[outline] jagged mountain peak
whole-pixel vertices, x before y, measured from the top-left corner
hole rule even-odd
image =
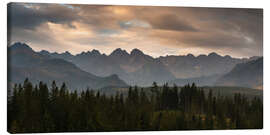
[[[58,53],[56,52],[52,53],[52,55],[56,55],[60,57],[60,58],[65,57],[69,58],[73,56],[69,51],[66,51],[62,53]],[[41,52],[40,51],[40,53],[41,53]],[[45,51],[45,53],[46,53],[46,52]]]
[[[132,50],[130,54],[132,55],[136,55],[134,56],[139,55],[144,55],[144,53],[140,50],[136,48]]]
[[[110,55],[111,56],[128,56],[129,54],[125,51],[127,50],[123,50],[120,48],[118,48],[114,50]]]
[[[218,53],[212,52],[208,54],[208,56],[213,57],[220,57],[220,55],[216,54]]]
[[[75,55],[78,56],[83,55],[96,56],[101,55],[101,54],[98,50],[94,49],[91,51],[86,51],[88,52],[83,51],[82,53]]]
[[[98,50],[94,49],[91,51],[91,54],[96,55],[101,55],[101,54]]]
[[[232,59],[230,58],[233,58],[229,55],[225,55],[224,58]]]
[[[50,55],[50,52],[46,50],[42,50],[38,53],[45,55]]]
[[[198,59],[202,59],[207,58],[207,55],[203,54],[199,54],[201,55],[197,56]]]
[[[62,54],[71,55],[73,55],[68,51],[66,51]]]
[[[25,43],[18,42],[14,43],[14,44],[10,46],[10,48],[15,49],[23,49],[32,50],[32,48],[28,45]]]
[[[191,57],[194,58],[195,56],[194,55],[189,53],[188,55],[187,53],[187,57]]]

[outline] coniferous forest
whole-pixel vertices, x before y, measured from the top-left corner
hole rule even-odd
[[[47,132],[80,132],[121,131],[176,130],[197,130],[220,129],[259,129],[263,128],[263,104],[262,99],[254,96],[251,100],[242,94],[235,94],[231,96],[214,95],[211,90],[208,93],[194,84],[190,85],[188,84],[181,88],[176,86],[170,87],[166,84],[160,87],[154,82],[150,89],[145,90],[136,86],[130,87],[127,93],[119,92],[113,95],[106,95],[100,92],[88,89],[78,92],[76,90],[72,91],[68,89],[65,83],[58,87],[54,81],[48,85],[41,82],[37,85],[32,84],[27,78],[23,84],[15,84],[12,90],[8,90],[8,131],[11,133],[24,133]]]

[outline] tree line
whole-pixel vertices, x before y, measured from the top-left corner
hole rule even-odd
[[[203,89],[197,87],[194,83],[180,88],[176,86],[170,88],[167,83],[160,87],[154,82],[150,89],[145,90],[136,86],[130,87],[127,93],[122,92],[118,92],[114,95],[106,95],[97,91],[87,89],[80,92],[69,90],[64,82],[59,88],[54,80],[49,88],[46,84],[41,82],[37,85],[33,85],[27,78],[23,84],[15,84],[12,90],[8,90],[8,103],[7,126],[9,133],[25,133],[48,132],[64,132],[119,131],[138,131],[161,130],[188,130],[221,129],[259,129],[263,128],[263,103],[261,99],[257,97],[249,99],[242,94],[235,94],[231,97],[219,95],[214,96],[212,91],[205,93]]]

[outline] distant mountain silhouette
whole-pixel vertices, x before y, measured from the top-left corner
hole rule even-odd
[[[223,76],[219,79],[217,80],[216,85],[231,86],[237,86],[248,87],[252,88],[263,89],[263,59],[262,57],[245,63],[238,64],[228,73]]]
[[[150,56],[145,54],[139,49],[133,49],[130,54],[120,48],[118,48],[109,55],[102,54],[96,50],[85,52],[75,55],[69,55],[66,53],[49,53],[46,51],[42,51],[39,53],[48,57],[64,59],[73,63],[85,71],[93,74],[99,76],[107,76],[113,74],[117,74],[121,79],[125,80],[128,84],[133,85],[147,86],[151,85],[153,81],[155,81],[160,84],[171,81],[171,82],[178,78],[185,79],[204,78],[208,76],[220,75],[228,73],[237,64],[249,61],[254,59],[258,57],[253,57],[249,59],[245,58],[241,59],[237,58],[233,58],[229,55],[221,56],[214,52],[207,55],[200,55],[196,57],[192,54],[176,56],[163,56],[156,58]],[[206,83],[207,84],[211,82]]]
[[[64,59],[73,63],[85,71],[94,74],[98,76],[107,76],[113,74],[117,74],[121,79],[125,80],[128,84],[133,85],[137,85],[144,86],[151,85],[155,81],[161,83],[171,80],[175,79],[175,78],[160,61],[155,59],[148,55],[146,55],[138,49],[133,49],[130,54],[123,50],[119,48],[115,50],[109,55],[101,54],[94,50],[93,51],[83,52],[72,57],[67,56],[62,53],[61,54],[55,53],[48,53],[45,51],[41,51],[40,54],[48,57]]]
[[[233,58],[230,56],[221,56],[215,53],[211,53],[208,55],[200,55],[196,57],[191,54],[180,56],[172,56],[160,57],[158,58],[163,64],[167,66],[168,70],[177,78],[187,79],[190,78],[195,78],[203,76],[210,76],[218,74],[224,74],[230,71],[236,64],[241,63],[248,61],[249,61],[249,59],[245,59]]]
[[[38,83],[38,81],[42,81],[47,83],[51,83],[54,80],[59,83],[66,82],[70,89],[77,89],[79,90],[86,87],[93,88],[99,88],[111,86],[128,86],[125,82],[119,79],[117,75],[112,75],[105,77],[100,77],[84,71],[79,68],[70,62],[63,59],[74,57],[70,53],[66,52],[60,55],[56,53],[50,53],[47,51],[42,51],[40,54],[34,51],[27,45],[23,43],[16,43],[9,47],[8,48],[8,81],[12,83],[21,83],[25,78],[29,78],[32,82]],[[52,58],[52,57],[60,56],[57,58]]]

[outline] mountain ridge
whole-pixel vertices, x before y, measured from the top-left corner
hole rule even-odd
[[[239,86],[246,87],[250,87],[259,89],[263,89],[263,57],[260,57],[260,58],[244,63],[240,63],[235,66],[231,71],[223,76],[217,80],[216,85],[220,85],[233,86],[237,84]]]
[[[159,84],[163,84],[167,82],[173,83],[174,81],[183,84],[180,82],[191,81],[202,82],[202,84],[213,84],[215,80],[219,78],[210,76],[222,75],[230,72],[236,64],[243,63],[259,58],[256,56],[248,58],[234,58],[228,55],[222,56],[214,52],[210,53],[207,55],[202,54],[202,55],[195,56],[192,54],[183,55],[179,55],[161,56],[157,58],[153,58],[152,56],[145,54],[140,50],[135,48],[129,53],[125,50],[120,48],[116,48],[112,53],[108,55],[99,53],[99,50],[94,49],[91,51],[84,52],[74,55],[70,54],[69,52],[57,53],[58,52],[51,53],[45,50],[36,53],[52,59],[58,58],[59,59],[63,59],[74,64],[81,69],[89,73],[97,76],[106,77],[115,74],[121,79],[126,81],[129,85],[150,86],[154,81]],[[207,78],[210,78],[210,81],[203,81]]]
[[[28,47],[21,43],[17,43],[12,46],[8,47],[8,77],[8,81],[14,83],[21,83],[26,77],[33,81],[37,83],[41,81],[48,83],[53,80],[60,82],[65,82],[69,85],[69,88],[76,89],[84,88],[88,87],[93,88],[100,88],[110,86],[129,86],[125,82],[119,79],[117,75],[112,75],[105,77],[100,77],[84,71],[77,67],[75,64],[60,58],[51,58],[43,55],[39,53],[35,52],[28,46]]]
[[[237,57],[233,57],[229,55],[225,55],[223,56],[219,54],[216,52],[211,52],[207,54],[199,54],[196,56],[193,54],[189,53],[185,55],[180,55],[182,54],[177,55],[173,54],[171,55],[167,55],[155,57],[152,56],[144,53],[144,52],[137,48],[133,48],[130,52],[130,53],[124,49],[118,48],[114,49],[111,53],[107,54],[103,53],[96,49],[94,49],[84,52],[86,51],[79,52],[81,53],[72,54],[68,51],[65,51],[61,53],[57,52],[52,52],[45,50],[44,49],[40,51],[35,51],[45,55],[47,55],[43,52],[47,52],[51,54],[54,53],[60,54],[58,55],[65,54],[67,52],[73,56],[76,56],[82,54],[88,53],[94,51],[94,52],[96,51],[101,55],[109,56],[116,52],[118,53],[121,52],[121,53],[124,52],[126,54],[131,55],[132,51],[138,52],[142,52],[145,55],[147,55],[155,59],[162,58],[160,57],[164,57],[177,56],[175,57],[182,56],[193,57],[195,58],[205,56],[218,56],[226,58],[242,59],[245,60],[255,57],[253,58],[258,58],[263,56],[257,56],[243,57],[241,58]],[[16,43],[18,43],[17,41]]]
[[[84,52],[77,54],[72,57],[65,57],[63,53],[58,55],[45,53],[44,55],[48,55],[57,58],[62,58],[68,61],[72,62],[82,69],[90,73],[100,76],[106,76],[112,74],[117,74],[122,79],[127,81],[131,85],[138,85],[147,86],[153,84],[149,82],[157,81],[159,83],[164,83],[164,80],[171,81],[179,78],[183,79],[194,78],[199,78],[203,76],[209,76],[217,74],[225,74],[229,72],[236,64],[246,62],[252,59],[258,58],[259,57],[241,58],[234,58],[228,55],[222,56],[216,53],[217,52],[212,52],[207,55],[203,54],[196,56],[192,54],[182,55],[174,55],[162,56],[155,58],[151,56],[144,53],[140,49],[135,48],[129,53],[125,50],[120,48],[116,48],[110,55],[102,54],[93,55],[93,50],[86,53]],[[150,66],[153,70],[153,73],[149,68]],[[147,70],[152,72],[146,72]],[[136,74],[140,74],[139,76]]]

